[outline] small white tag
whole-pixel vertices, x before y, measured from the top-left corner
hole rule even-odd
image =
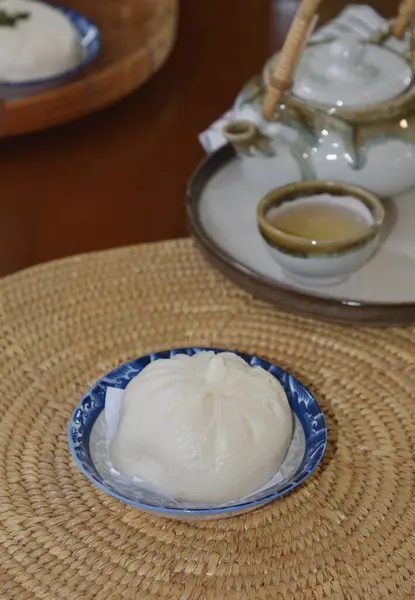
[[[108,446],[115,436],[118,426],[120,412],[121,402],[124,390],[118,388],[108,387],[106,391],[105,416],[107,439]]]

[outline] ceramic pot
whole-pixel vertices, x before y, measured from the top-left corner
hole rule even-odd
[[[297,69],[293,87],[277,108],[270,122],[262,118],[261,109],[268,82],[279,56],[274,57],[266,64],[263,76],[247,83],[236,101],[236,112],[244,116],[245,129],[242,122],[232,122],[223,132],[243,159],[243,172],[262,194],[272,189],[282,179],[275,174],[284,172],[287,182],[302,179],[321,179],[342,181],[363,187],[382,197],[396,196],[415,186],[415,88],[413,64],[410,58],[375,43],[348,38],[308,44]],[[246,121],[250,121],[249,133],[246,127]]]

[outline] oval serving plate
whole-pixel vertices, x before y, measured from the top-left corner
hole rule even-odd
[[[208,155],[195,172],[189,183],[187,191],[187,216],[190,233],[209,260],[231,280],[254,296],[271,303],[284,310],[335,322],[357,325],[376,326],[402,325],[415,323],[415,244],[413,234],[415,227],[415,192],[411,191],[398,198],[391,198],[385,203],[386,221],[382,247],[375,257],[343,284],[328,288],[309,288],[288,282],[268,253],[257,228],[256,211],[260,198],[245,180],[240,169],[240,162],[231,146],[226,145]],[[283,167],[280,173],[275,174],[277,183],[286,177]]]
[[[245,513],[260,507],[291,491],[304,481],[316,468],[324,453],[327,440],[327,430],[325,420],[318,403],[312,395],[297,379],[276,365],[255,356],[223,349],[191,347],[155,352],[121,365],[96,382],[79,402],[74,411],[68,427],[69,446],[73,459],[79,468],[90,481],[102,490],[125,503],[169,518],[184,520],[195,520],[227,518]],[[291,475],[273,486],[256,493],[255,498],[223,507],[195,508],[187,509],[164,505],[139,502],[125,488],[119,488],[112,480],[110,484],[94,460],[95,455],[91,442],[99,418],[105,406],[106,392],[108,387],[124,389],[135,376],[150,363],[161,358],[170,358],[178,353],[191,355],[207,349],[216,353],[233,352],[252,366],[260,366],[276,377],[285,390],[296,421],[299,435],[303,440],[302,453],[293,471],[290,464],[283,470],[285,462],[290,462],[289,451],[281,469],[283,474],[288,473],[291,467]]]

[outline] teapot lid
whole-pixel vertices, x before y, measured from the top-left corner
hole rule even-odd
[[[369,43],[362,42],[352,37],[343,37],[330,42],[324,42],[309,46],[303,54],[296,72],[293,89],[294,96],[305,101],[309,101],[331,107],[362,108],[390,100],[405,92],[413,81],[413,71],[407,61],[399,54],[384,47]]]

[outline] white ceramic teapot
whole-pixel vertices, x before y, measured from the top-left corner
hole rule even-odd
[[[263,194],[282,183],[309,178],[342,181],[361,186],[383,197],[399,195],[415,185],[415,83],[413,59],[372,41],[362,42],[353,37],[308,44],[298,64],[290,91],[283,96],[269,119],[262,117],[264,101],[275,65],[281,59],[278,55],[266,64],[263,76],[248,83],[238,97],[236,107],[238,113],[244,115],[244,120],[230,123],[224,130],[225,137],[232,143],[243,160],[242,168],[245,175]]]

